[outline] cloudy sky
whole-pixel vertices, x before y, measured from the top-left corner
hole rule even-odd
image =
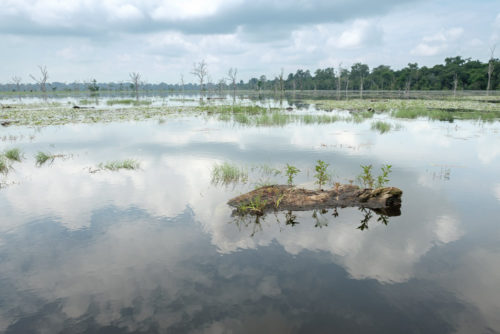
[[[239,78],[244,80],[264,74],[269,78],[276,76],[282,67],[287,73],[300,68],[313,70],[326,67],[349,66],[358,61],[366,63],[371,67],[385,64],[397,69],[412,61],[424,66],[442,63],[445,57],[459,55],[487,61],[490,52],[489,48],[500,41],[500,2],[496,0],[378,0],[101,0],[0,0],[0,83],[10,82],[13,76],[20,76],[25,83],[30,81],[29,74],[37,72],[37,65],[46,65],[49,71],[49,81],[73,82],[95,78],[101,82],[127,80],[129,72],[140,72],[147,82],[179,83],[182,73],[186,82],[196,81],[190,73],[195,61],[206,59],[212,81],[216,81],[225,76],[229,67],[237,67]]]

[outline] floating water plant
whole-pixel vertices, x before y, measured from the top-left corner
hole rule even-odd
[[[112,171],[117,171],[121,169],[134,170],[140,168],[140,163],[137,161],[133,159],[125,159],[127,160],[117,161],[112,161],[104,163],[100,163],[99,166],[100,169],[104,169]]]
[[[212,170],[212,183],[217,184],[221,184],[226,185],[232,183],[236,183],[240,182],[245,183],[248,181],[248,174],[246,170],[235,165],[225,162],[221,165],[215,164]]]

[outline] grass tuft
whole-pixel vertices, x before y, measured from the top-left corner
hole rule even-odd
[[[371,128],[373,130],[375,130],[382,134],[389,132],[391,130],[392,126],[391,124],[386,122],[380,121],[375,121],[377,122],[372,123]]]
[[[235,183],[239,182],[246,183],[248,180],[248,174],[246,170],[230,163],[225,162],[221,165],[215,164],[212,170],[212,183],[217,184],[227,185],[231,183]]]
[[[3,156],[0,156],[0,173],[5,174],[7,174],[9,170],[9,167],[7,159]]]
[[[40,166],[44,164],[48,161],[52,162],[54,159],[54,155],[50,154],[52,153],[38,152],[35,157],[37,166]]]
[[[121,169],[134,170],[140,168],[140,163],[137,161],[133,159],[125,159],[127,160],[119,161],[112,161],[104,163],[99,163],[99,168],[104,169],[106,169],[112,171],[116,171]]]
[[[6,150],[4,154],[5,158],[10,159],[8,160],[20,162],[22,158],[22,156],[21,152],[19,148],[12,148],[14,149]]]

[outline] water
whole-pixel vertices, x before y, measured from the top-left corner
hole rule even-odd
[[[408,332],[437,333],[500,332],[500,267],[500,228],[498,219],[500,212],[500,123],[410,121],[385,119],[401,128],[382,135],[370,129],[371,119],[360,124],[340,122],[324,125],[288,125],[284,127],[246,127],[194,116],[166,120],[86,125],[82,124],[39,128],[13,127],[0,129],[0,150],[19,146],[26,157],[3,179],[8,185],[0,190],[0,331],[8,333],[69,333],[190,332],[198,333],[313,332]],[[286,224],[285,213],[269,214],[258,221],[233,217],[226,201],[265,182],[286,183],[286,176],[265,174],[265,167],[282,169],[289,162],[302,170],[295,183],[313,187],[314,165],[319,158],[330,164],[336,181],[347,183],[361,172],[360,165],[373,164],[376,175],[381,165],[389,163],[394,166],[390,184],[403,189],[402,216],[390,217],[386,226],[374,215],[364,230],[358,229],[365,214],[356,208],[339,209],[337,218],[330,209],[329,213],[295,212],[297,224]],[[223,186],[211,183],[212,165],[226,161],[248,168],[249,183]],[[141,170],[88,173],[102,161],[133,158],[141,162]],[[33,157],[38,150],[67,155],[38,168]]]

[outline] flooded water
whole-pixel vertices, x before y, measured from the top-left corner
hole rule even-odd
[[[340,332],[487,333],[500,331],[500,221],[500,122],[399,120],[376,114],[375,119],[360,123],[340,122],[319,125],[291,124],[281,127],[251,127],[196,116],[172,117],[164,121],[116,122],[105,124],[76,124],[60,126],[0,128],[0,151],[18,146],[25,155],[2,180],[6,184],[0,191],[0,331],[7,333],[139,333],[143,332],[202,333],[321,333]],[[265,172],[271,168],[282,169],[289,162],[300,169],[296,184],[314,187],[314,166],[319,159],[329,163],[336,182],[347,183],[361,173],[360,165],[372,164],[376,175],[383,164],[393,165],[390,184],[403,190],[401,216],[389,217],[386,225],[356,208],[338,209],[338,216],[332,212],[296,212],[292,223],[286,213],[269,214],[259,219],[234,217],[227,200],[268,182],[286,183],[286,176]],[[229,162],[247,169],[250,177],[246,184],[214,185],[211,173],[214,164]],[[133,158],[141,163],[140,170],[89,172],[103,161]],[[33,156],[39,151],[66,155],[39,167]],[[379,118],[398,126],[384,135],[371,129],[371,123]]]

